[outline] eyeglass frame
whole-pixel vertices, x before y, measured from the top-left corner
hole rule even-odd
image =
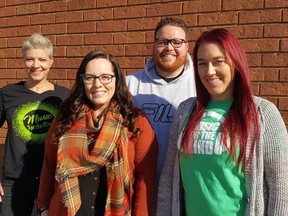
[[[94,84],[97,78],[98,80],[99,78],[100,83],[104,85],[110,84],[112,82],[112,78],[117,76],[110,74],[101,74],[100,76],[96,76],[91,74],[81,74],[80,77],[81,75],[82,81],[86,84]],[[106,83],[104,83],[101,81],[101,77],[103,77],[104,76],[110,76],[110,81]],[[93,81],[91,83],[87,82],[87,79],[85,82],[85,77],[88,76],[86,75],[91,76],[92,79],[93,77]]]
[[[171,46],[172,46],[175,48],[179,48],[184,44],[182,43],[187,43],[187,41],[183,39],[179,38],[168,39],[162,38],[156,38],[154,43],[158,46],[156,47],[166,47],[170,42]],[[180,46],[176,46],[176,47],[174,46],[172,41],[174,40],[178,40],[181,41],[181,45]],[[157,43],[158,41],[162,41],[160,40],[165,41],[165,46],[161,46],[163,45],[159,46]]]

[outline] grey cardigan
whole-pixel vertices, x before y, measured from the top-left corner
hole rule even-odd
[[[246,203],[245,216],[283,216],[288,215],[288,137],[286,128],[283,120],[278,110],[274,104],[264,99],[254,96],[254,101],[258,110],[260,119],[260,135],[255,150],[251,169],[246,168]],[[179,136],[179,132],[186,116],[195,98],[190,98],[180,104],[177,110],[170,132],[170,140],[163,169],[160,178],[157,203],[157,216],[176,216],[185,215],[185,211],[182,200],[182,193],[179,169],[179,163],[177,153],[177,143]],[[245,155],[249,156],[250,151],[249,146]],[[247,140],[251,144],[251,137]]]

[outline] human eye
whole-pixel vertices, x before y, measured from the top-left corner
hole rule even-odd
[[[100,76],[101,81],[108,82],[110,81],[113,76],[113,75],[108,74],[104,74]]]
[[[92,75],[85,75],[84,78],[85,81],[89,82],[93,82],[95,79],[96,78]]]
[[[167,42],[167,40],[161,39],[162,40],[157,40],[156,42],[158,46],[166,46]]]
[[[182,40],[178,39],[174,39],[173,41],[172,39],[172,44],[175,46],[181,46],[182,42]]]

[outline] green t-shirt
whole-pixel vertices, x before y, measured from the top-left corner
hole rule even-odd
[[[245,187],[245,178],[244,173],[237,169],[236,164],[226,151],[226,148],[220,138],[221,137],[220,130],[227,114],[232,103],[232,100],[225,100],[223,101],[211,101],[208,106],[200,123],[198,139],[194,140],[193,147],[193,154],[191,155],[181,153],[180,160],[180,166],[182,183],[184,190],[185,207],[187,216],[240,216],[244,215],[245,205],[245,200],[244,198],[246,194]]]

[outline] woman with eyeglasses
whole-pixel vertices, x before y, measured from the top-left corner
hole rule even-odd
[[[67,215],[72,216],[117,215],[148,215],[151,210],[156,180],[156,169],[158,148],[154,132],[145,115],[141,110],[134,107],[132,101],[132,97],[126,86],[124,77],[118,63],[111,55],[101,51],[93,51],[85,56],[77,72],[75,85],[69,98],[63,102],[59,113],[53,122],[48,134],[38,196],[39,215],[63,216]]]

